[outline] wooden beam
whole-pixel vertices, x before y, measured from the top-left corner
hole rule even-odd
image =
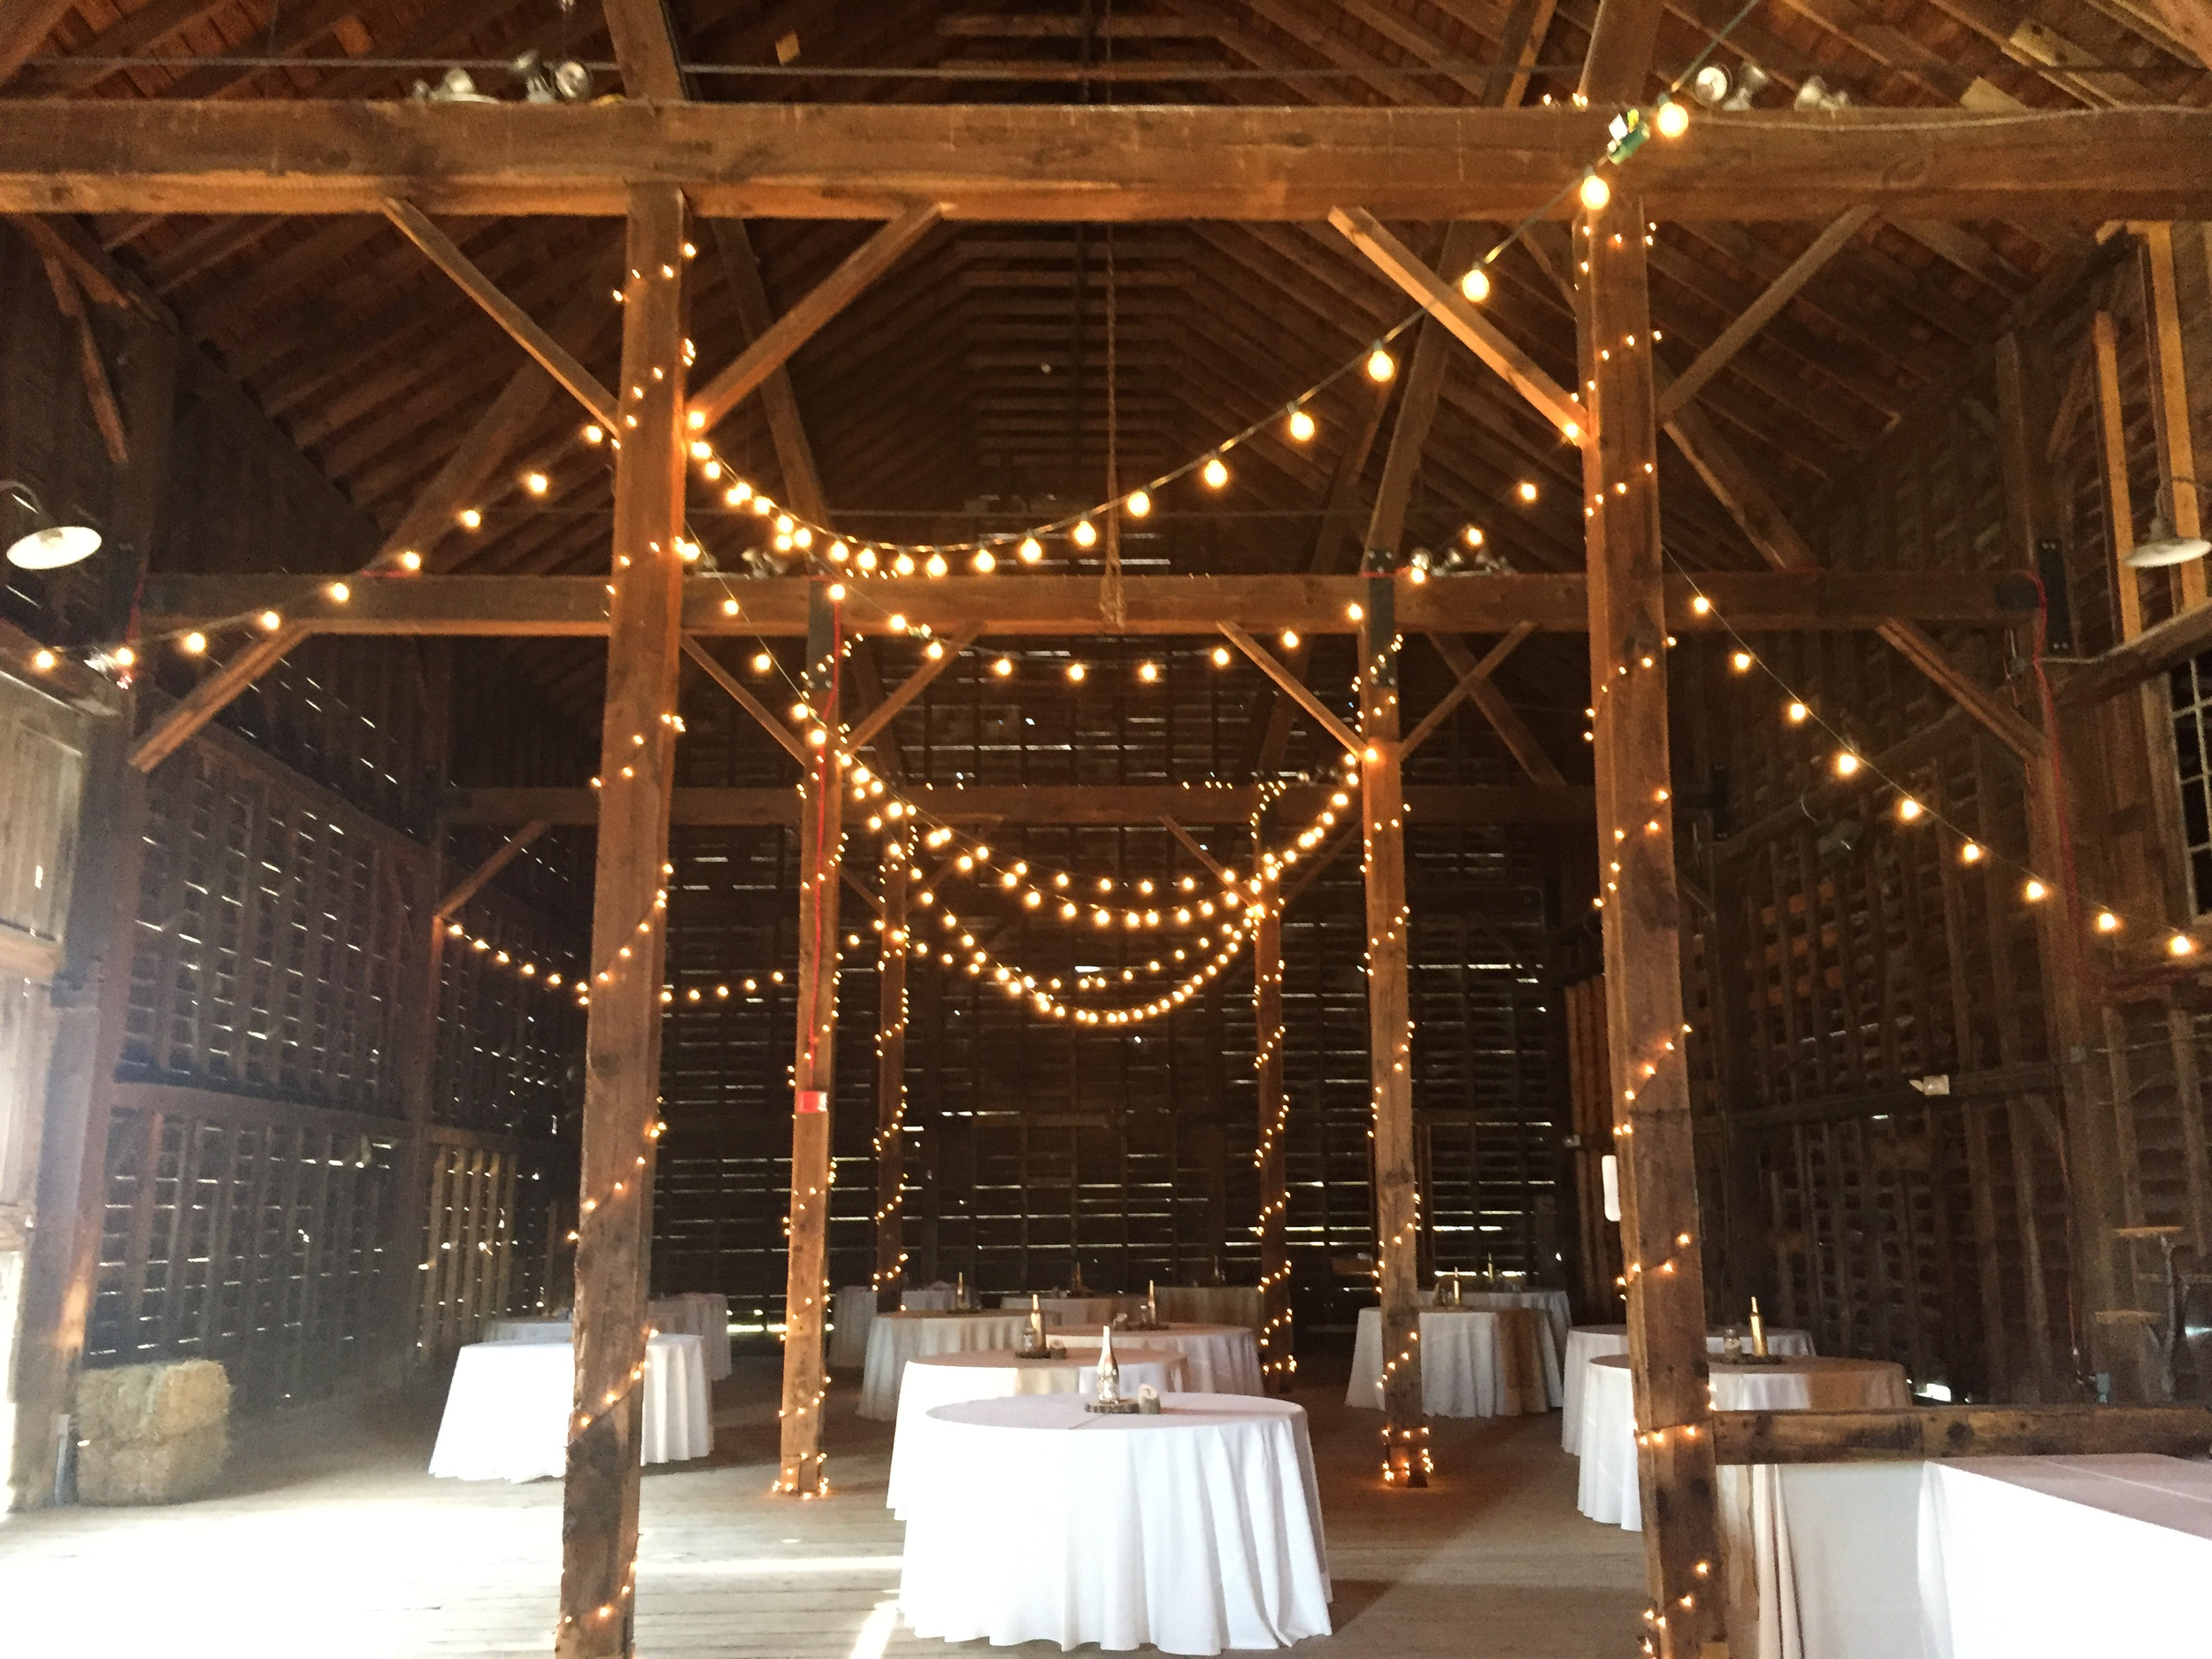
[[[621,381],[644,389],[616,461],[612,588],[595,864],[573,1325],[576,1378],[562,1517],[563,1562],[557,1659],[617,1659],[632,1652],[646,1317],[653,1164],[656,1151],[670,795],[675,763],[674,711],[679,681],[685,477],[686,206],[677,191],[652,186],[636,190],[628,214]]]
[[[1292,673],[1242,629],[1233,623],[1219,624],[1219,631],[1256,665],[1348,753],[1357,756],[1363,746],[1347,726],[1310,692],[1295,674]]]
[[[810,754],[795,732],[725,668],[703,642],[687,634],[683,641],[683,651],[764,731],[803,766],[810,763]]]
[[[1856,207],[1845,211],[1825,227],[1811,244],[1740,313],[1661,394],[1657,418],[1664,426],[1709,383],[1809,280],[1847,245],[1875,215],[1871,207]]]
[[[2085,664],[2070,669],[2055,688],[2058,703],[2069,708],[2107,700],[2139,686],[2212,647],[2212,606],[2198,606],[2155,624]]]
[[[971,627],[961,630],[945,642],[945,649],[937,657],[927,657],[862,720],[853,726],[847,739],[848,752],[856,752],[869,744],[921,691],[949,668],[982,633],[981,627]]]
[[[36,55],[50,33],[73,9],[73,0],[23,0],[19,5],[11,8],[12,14],[0,19],[0,86],[4,86],[31,57]]]
[[[1665,9],[1663,0],[1601,0],[1594,24],[1578,89],[1582,98],[1597,106],[1641,103],[1649,81],[1660,19]]]
[[[1225,884],[1232,879],[1230,872],[1218,861],[1179,822],[1172,816],[1164,816],[1160,820],[1161,826],[1216,877]]]
[[[1401,551],[1406,512],[1433,421],[1451,349],[1445,327],[1432,317],[1419,326],[1398,405],[1398,411],[1363,545],[1365,550],[1387,549],[1394,555]],[[1478,224],[1461,220],[1448,229],[1441,257],[1446,268],[1455,268],[1474,259],[1484,231]]]
[[[692,411],[710,430],[788,360],[807,342],[941,221],[941,211],[933,204],[909,208],[879,229],[818,285],[756,338],[693,398]]]
[[[1287,1238],[1286,1141],[1289,1099],[1285,1087],[1280,866],[1264,862],[1260,817],[1256,814],[1252,841],[1253,864],[1263,883],[1247,911],[1252,925],[1256,1113],[1256,1139],[1254,1160],[1257,1174],[1259,1273],[1263,1322],[1257,1339],[1264,1390],[1286,1395],[1292,1392],[1296,1366]]]
[[[1531,357],[1481,315],[1475,306],[1395,238],[1372,213],[1364,209],[1332,208],[1329,221],[1390,279],[1429,310],[1430,314],[1495,372],[1571,442],[1586,429],[1586,417],[1579,401],[1554,380]]]
[[[1663,429],[1763,558],[1776,569],[1810,569],[1818,567],[1818,558],[1750,466],[1722,435],[1702,410],[1688,405],[1678,408]],[[1655,361],[1655,377],[1661,366]]]
[[[1224,618],[1250,634],[1344,635],[1354,629],[1348,611],[1372,584],[1358,576],[1125,576],[1125,622],[1115,628],[1099,616],[1095,578],[1005,575],[871,580],[867,590],[880,617],[856,618],[855,635],[888,635],[891,613],[945,635],[979,623],[990,634],[1087,637],[1113,633],[1155,636],[1216,634]],[[607,629],[604,579],[589,576],[455,576],[356,583],[346,603],[327,601],[320,585],[295,575],[152,575],[148,578],[142,614],[148,633],[221,626],[270,607],[318,634],[602,636]],[[1870,629],[1894,618],[1958,626],[2012,627],[2032,619],[2032,594],[2012,572],[1840,572],[1805,570],[1701,572],[1695,586],[1733,626],[1748,632]],[[1500,634],[1525,621],[1546,632],[1578,633],[1587,627],[1586,585],[1581,573],[1396,578],[1394,608],[1409,631]],[[802,637],[804,626],[805,579],[769,578],[740,584],[741,612],[726,613],[727,580],[704,576],[686,583],[684,631],[697,637]],[[1665,582],[1666,623],[1679,634],[1717,630],[1717,617],[1698,614],[1686,578]],[[406,523],[434,529],[427,489]],[[465,505],[472,495],[442,484],[435,495]],[[396,531],[387,546],[415,546]]]
[[[2161,221],[2141,227],[2149,281],[2151,360],[2154,375],[2153,404],[2161,473],[2167,486],[2174,532],[2184,537],[2201,534],[2200,486],[2194,464],[2192,419],[2171,225]],[[2179,566],[2180,608],[2194,607],[2207,599],[2206,562],[2193,559]]]
[[[2165,1405],[2062,1405],[2032,1407],[1962,1406],[1848,1411],[1716,1412],[1711,1418],[1716,1461],[1723,1465],[1875,1462],[1983,1456],[2070,1455],[2143,1453],[2201,1459],[2212,1447],[2212,1408],[2200,1404]]]
[[[334,100],[12,100],[0,136],[0,212],[370,214],[402,180],[419,205],[442,215],[615,216],[633,182],[683,187],[705,218],[890,219],[924,200],[964,220],[1139,222],[1173,219],[1315,221],[1348,201],[1391,220],[1567,217],[1559,188],[1606,147],[1607,108],[1128,106],[604,103],[587,106]],[[1769,112],[1704,112],[1680,141],[1647,145],[1633,165],[1647,212],[1659,219],[1825,219],[1862,204],[1900,218],[2192,220],[2212,217],[2212,178],[2193,161],[2212,144],[2212,111],[2143,107],[2018,116],[1918,108],[1853,109],[1779,127]]]
[[[879,1009],[877,1030],[877,1123],[872,1146],[876,1166],[875,1259],[872,1278],[879,1311],[895,1311],[899,1308],[906,1256],[902,1227],[905,1179],[903,1124],[906,1107],[905,1046],[909,1013],[908,997],[910,842],[905,833],[886,837],[879,868],[883,928],[879,959]]]
[[[832,1120],[842,831],[840,758],[836,745],[826,745],[812,755],[801,790],[798,942],[793,1125],[779,1477],[772,1490],[787,1495],[818,1495],[827,1491],[822,1442],[822,1406],[827,1385],[824,1338],[827,1307],[827,1226],[832,1200]],[[811,582],[806,680],[809,703],[833,733],[840,727],[838,617],[821,581]]]
[[[549,375],[603,426],[614,428],[619,411],[615,398],[579,360],[488,278],[424,213],[404,200],[388,198],[381,204],[385,217],[434,262]]]
[[[1524,771],[1536,784],[1563,787],[1566,780],[1534,734],[1491,682],[1495,665],[1517,641],[1511,634],[1479,664],[1455,635],[1431,634],[1430,641],[1460,680],[1460,685],[1487,719]],[[1417,734],[1425,736],[1425,732],[1417,728]]]
[[[79,348],[79,365],[89,405],[111,464],[118,467],[127,466],[130,459],[125,422],[71,264],[50,252],[42,261],[56,305],[73,326]]]
[[[1910,624],[1892,623],[1878,630],[1880,636],[2022,760],[2039,759],[2048,751],[2045,733],[1981,684],[1961,671],[1926,631]]]
[[[760,391],[782,482],[782,497],[799,514],[813,524],[828,526],[831,519],[816,460],[787,365],[779,365],[768,375]],[[735,305],[749,342],[759,339],[772,326],[775,319],[749,232],[742,223],[718,220],[710,227],[715,242],[727,267]]]
[[[1501,31],[1498,60],[1502,67],[1493,70],[1486,102],[1502,107],[1517,107],[1522,102],[1556,9],[1556,0],[1512,0]]]
[[[1477,684],[1487,680],[1506,657],[1536,630],[1524,623],[1512,629],[1479,662],[1474,662],[1464,672],[1457,671],[1457,682],[1404,740],[1403,752],[1409,755],[1418,749],[1472,693]]]
[[[1580,367],[1594,425],[1582,449],[1584,497],[1598,503],[1587,519],[1592,691],[1608,1041],[1617,1101],[1624,1256],[1628,1265],[1628,1317],[1649,1595],[1668,1617],[1657,1632],[1659,1659],[1694,1659],[1722,1635],[1725,1564],[1720,1558],[1708,1411],[1702,1246],[1683,1030],[1681,899],[1677,887],[1668,701],[1651,334],[1644,236],[1610,233],[1646,224],[1646,204],[1623,191],[1604,212],[1587,219],[1588,271],[1577,295]]]
[[[308,629],[288,622],[274,631],[254,638],[157,720],[131,745],[128,764],[141,772],[149,772],[180,748],[258,677],[308,636]]]
[[[679,101],[686,96],[671,20],[664,0],[601,0],[605,23],[628,98]]]
[[[480,864],[439,900],[432,914],[434,921],[445,921],[456,913],[513,860],[552,826],[549,820],[538,819],[526,822]]]
[[[1171,785],[928,786],[902,784],[899,794],[933,820],[969,824],[1152,826],[1171,818],[1180,825],[1246,826],[1264,798],[1257,786],[1190,787]],[[1583,824],[1589,820],[1593,799],[1587,787],[1415,784],[1405,790],[1409,809],[1424,822]],[[525,787],[457,790],[444,807],[447,821],[456,824],[510,825],[541,818],[558,826],[596,823],[598,791],[587,787]],[[789,787],[679,787],[672,796],[672,822],[692,826],[797,825],[796,796]],[[1293,785],[1279,797],[1285,814],[1310,817],[1321,811],[1333,790],[1326,785]],[[861,825],[876,809],[848,799],[842,810],[848,825]]]
[[[2120,640],[2130,642],[2143,632],[2141,586],[2138,572],[2125,562],[2136,544],[2124,410],[2121,400],[2116,328],[2110,312],[2100,309],[2093,317],[2091,354],[2095,365],[2100,448]],[[2062,693],[2070,692],[2078,680],[2070,678],[2062,683]]]

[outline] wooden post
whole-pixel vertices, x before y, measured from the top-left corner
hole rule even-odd
[[[875,1268],[872,1278],[880,1311],[895,1311],[899,1305],[906,1253],[903,1247],[903,1118],[906,1106],[905,1042],[908,1017],[908,890],[910,869],[907,836],[902,833],[887,838],[880,864],[879,890],[883,908],[879,971],[879,1010],[877,1041],[879,1123],[874,1145],[877,1175]]]
[[[650,1189],[657,1134],[666,861],[680,649],[680,552],[685,476],[686,203],[676,189],[642,186],[629,194],[620,399],[624,441],[616,460],[613,553],[586,1057],[573,1329],[577,1384],[564,1493],[561,1615],[555,1644],[559,1659],[597,1659],[632,1653],[641,1419],[637,1386],[645,1363]]]
[[[842,827],[840,794],[842,739],[838,703],[839,612],[819,579],[810,588],[807,652],[810,761],[802,791],[796,1043],[780,1473],[774,1491],[810,1497],[827,1494],[820,1438],[820,1411],[826,1387],[824,1347],[827,1223],[831,1202],[831,1121]]]
[[[1262,857],[1262,814],[1254,818],[1254,863],[1262,884],[1252,907],[1257,1132],[1258,1227],[1263,1324],[1259,1337],[1262,1376],[1270,1391],[1288,1395],[1296,1370],[1286,1240],[1286,1193],[1285,1140],[1288,1103],[1284,1086],[1280,866],[1272,859]]]
[[[1707,1429],[1706,1319],[1680,986],[1680,902],[1676,885],[1652,356],[1641,201],[1621,196],[1602,211],[1581,215],[1575,227],[1588,268],[1576,295],[1582,376],[1592,424],[1583,445],[1598,833],[1610,1079],[1625,1110],[1616,1131],[1620,1150],[1622,1227],[1653,1638],[1661,1659],[1695,1659],[1724,1630],[1712,1444]]]
[[[1366,586],[1359,681],[1372,1109],[1373,1178],[1377,1214],[1377,1279],[1380,1295],[1386,1481],[1424,1487],[1430,1470],[1419,1349],[1417,1261],[1419,1202],[1411,1109],[1410,1044],[1398,692],[1398,657],[1391,550],[1370,549],[1365,563]]]

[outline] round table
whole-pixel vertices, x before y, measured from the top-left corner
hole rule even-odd
[[[1855,1409],[1910,1407],[1911,1402],[1902,1366],[1893,1363],[1802,1356],[1761,1366],[1711,1363],[1709,1395],[1717,1410]],[[1587,1366],[1581,1404],[1579,1508],[1590,1518],[1641,1531],[1631,1370],[1625,1355],[1597,1357]]]
[[[1163,1329],[1117,1331],[1117,1343],[1155,1349],[1169,1348],[1183,1355],[1186,1363],[1186,1386],[1194,1393],[1258,1396],[1264,1394],[1254,1330],[1240,1325],[1178,1323],[1166,1324]],[[1099,1348],[1101,1339],[1096,1330],[1056,1329],[1050,1333],[1051,1340],[1072,1349]]]
[[[879,1421],[895,1421],[903,1371],[910,1360],[928,1355],[990,1348],[1014,1349],[1025,1340],[1027,1317],[1009,1312],[918,1313],[902,1311],[878,1315],[872,1323],[867,1341],[858,1416]]]
[[[1163,1322],[1203,1323],[1243,1325],[1256,1332],[1263,1325],[1265,1317],[1263,1294],[1256,1286],[1162,1286],[1156,1287],[1156,1301]]]
[[[566,1317],[495,1317],[484,1320],[480,1341],[488,1342],[569,1343],[572,1339],[572,1322]]]
[[[648,1302],[648,1319],[663,1333],[695,1335],[701,1339],[708,1381],[725,1380],[732,1372],[728,1302],[723,1294],[693,1292]]]
[[[1483,1417],[1537,1413],[1549,1409],[1558,1394],[1558,1366],[1548,1317],[1533,1309],[1478,1310],[1431,1308],[1419,1310],[1420,1354],[1425,1414],[1438,1417]],[[1347,1406],[1380,1409],[1383,1370],[1381,1310],[1370,1307],[1359,1312]]]
[[[1332,1630],[1323,1525],[1304,1410],[1290,1402],[1197,1394],[1171,1395],[1160,1415],[1090,1416],[1074,1395],[1052,1395],[973,1402],[934,1408],[945,1453],[964,1478],[933,1482],[908,1511],[899,1609],[917,1635],[957,1641],[984,1639],[999,1647],[1041,1640],[1068,1648],[1090,1641],[1118,1651],[1149,1643],[1172,1655],[1206,1655],[1282,1647]]]
[[[460,1349],[428,1471],[434,1476],[463,1479],[521,1481],[564,1475],[575,1382],[573,1348],[567,1340],[475,1343]],[[650,1464],[706,1456],[712,1448],[711,1418],[702,1343],[695,1334],[662,1334],[649,1338],[641,1382],[641,1463]]]
[[[908,1312],[953,1311],[956,1286],[940,1281],[930,1286],[912,1287],[902,1292],[901,1309]]]
[[[942,1456],[942,1437],[929,1415],[936,1407],[977,1400],[1064,1393],[1088,1398],[1096,1395],[1096,1356],[1089,1352],[1059,1359],[1024,1360],[1010,1350],[982,1350],[926,1356],[909,1362],[900,1395],[887,1493],[887,1507],[903,1518],[910,1493],[934,1482],[964,1479],[964,1471]],[[1163,1394],[1184,1390],[1184,1361],[1179,1352],[1117,1348],[1121,1394],[1133,1398],[1146,1385]]]
[[[878,1310],[878,1292],[872,1286],[847,1286],[836,1290],[833,1306],[832,1324],[827,1349],[827,1363],[835,1370],[864,1365],[868,1334]]]
[[[1141,1307],[1141,1299],[1116,1294],[1094,1296],[1039,1296],[1036,1301],[1048,1327],[1097,1328],[1111,1325],[1117,1317]],[[1027,1313],[1032,1306],[1032,1297],[1025,1295],[1002,1297],[1000,1309]]]
[[[1463,1279],[1460,1307],[1479,1310],[1494,1310],[1511,1308],[1530,1308],[1544,1313],[1552,1325],[1555,1352],[1563,1354],[1571,1323],[1571,1313],[1569,1294],[1562,1289],[1530,1287],[1517,1289],[1475,1288]],[[1421,1302],[1424,1307],[1439,1305],[1441,1289],[1421,1292]]]
[[[1568,1333],[1563,1356],[1563,1446],[1571,1454],[1579,1453],[1581,1409],[1586,1366],[1599,1357],[1629,1353],[1628,1329],[1624,1324],[1577,1326]],[[1815,1350],[1809,1333],[1800,1329],[1770,1327],[1766,1333],[1770,1354],[1786,1357],[1811,1356]],[[1717,1356],[1724,1351],[1725,1331],[1714,1330],[1708,1333],[1708,1354]]]

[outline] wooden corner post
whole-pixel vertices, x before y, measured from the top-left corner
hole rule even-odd
[[[559,1659],[602,1659],[632,1654],[651,1183],[657,1141],[667,856],[680,646],[680,549],[685,479],[686,202],[676,189],[641,186],[629,194],[620,397],[625,440],[616,459],[610,624],[591,950],[573,1328],[576,1375],[564,1498]]]
[[[1262,883],[1253,907],[1254,989],[1257,1141],[1255,1157],[1258,1186],[1259,1284],[1263,1306],[1259,1345],[1263,1381],[1269,1392],[1289,1394],[1296,1368],[1286,1243],[1287,1196],[1285,1139],[1288,1102],[1284,1084],[1280,866],[1263,855],[1261,835],[1263,813],[1254,819],[1253,858]]]
[[[878,1125],[874,1143],[877,1176],[875,1265],[872,1279],[880,1311],[893,1311],[899,1306],[905,1258],[902,1229],[903,1185],[903,1119],[906,1107],[905,1041],[908,1018],[908,893],[910,872],[909,829],[903,828],[886,838],[880,865],[879,891],[882,903],[878,1037]]]
[[[1374,1183],[1377,1214],[1377,1272],[1380,1307],[1386,1481],[1424,1487],[1431,1467],[1424,1412],[1418,1300],[1419,1202],[1411,1109],[1410,1042],[1396,625],[1392,550],[1371,549],[1366,557],[1362,647],[1358,681],[1363,796]]]
[[[1647,1633],[1660,1659],[1695,1659],[1723,1640],[1724,1617],[1705,1343],[1706,1323],[1679,974],[1681,910],[1675,871],[1654,386],[1642,203],[1626,195],[1575,221],[1587,270],[1577,291],[1580,364],[1591,423],[1583,443],[1597,814],[1608,1041],[1622,1178],[1622,1231],[1648,1583],[1653,1599]]]
[[[831,1120],[842,830],[841,797],[842,738],[838,694],[839,613],[821,578],[810,585],[806,683],[810,754],[802,790],[794,1110],[780,1472],[774,1491],[808,1498],[827,1494],[819,1421],[827,1384],[824,1345],[826,1277],[826,1229],[831,1203]]]

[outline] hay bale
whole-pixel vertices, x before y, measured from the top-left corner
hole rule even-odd
[[[192,1428],[168,1438],[134,1441],[89,1440],[80,1448],[78,1478],[79,1502],[89,1505],[144,1505],[179,1502],[206,1495],[219,1483],[227,1450],[227,1427],[220,1422]]]
[[[80,1440],[103,1444],[166,1441],[227,1421],[231,1394],[226,1370],[218,1361],[194,1360],[130,1366],[85,1372],[80,1382],[78,1402]]]

